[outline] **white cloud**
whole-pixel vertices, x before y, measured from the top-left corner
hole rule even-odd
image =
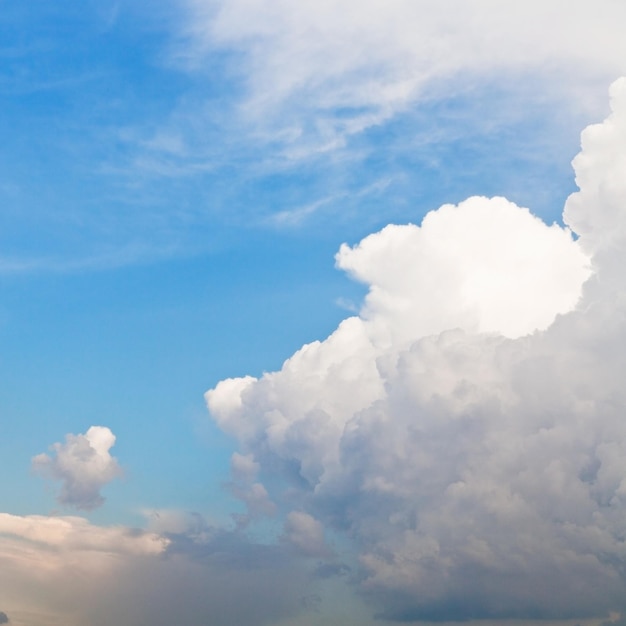
[[[329,150],[341,145],[345,137],[385,120],[419,100],[446,95],[474,87],[476,83],[496,77],[516,83],[533,73],[535,97],[576,92],[578,107],[587,105],[589,83],[607,83],[626,71],[626,45],[620,28],[626,17],[624,3],[607,0],[596,2],[553,0],[546,2],[532,1],[513,5],[484,0],[434,2],[430,0],[304,0],[298,3],[287,0],[232,0],[226,1],[188,0],[189,13],[188,40],[184,54],[194,67],[204,66],[210,50],[219,49],[236,52],[236,74],[245,78],[249,94],[242,107],[245,115],[264,126],[269,122],[274,140],[279,127],[283,142],[294,145],[294,156],[304,136],[315,136],[313,151]]]
[[[121,469],[116,459],[109,452],[115,443],[116,438],[109,428],[100,426],[91,426],[84,435],[67,434],[65,443],[56,443],[51,446],[55,456],[51,456],[42,453],[34,457],[32,461],[33,468],[38,472],[55,480],[60,480],[62,484],[61,492],[58,497],[59,503],[89,510],[101,506],[105,500],[100,493],[101,488],[122,474]]]
[[[570,233],[556,225],[547,227],[540,219],[502,198],[473,197],[457,206],[446,205],[426,215],[421,226],[389,226],[351,248],[344,244],[337,255],[337,265],[356,279],[371,286],[362,315],[370,327],[388,326],[371,332],[397,335],[389,339],[396,344],[453,328],[483,332],[498,332],[512,338],[549,326],[556,314],[571,311],[580,297],[581,285],[589,275],[588,260],[573,241]]]
[[[612,115],[603,123],[583,132],[583,149],[574,162],[580,190],[567,201],[564,219],[579,237],[574,243],[566,230],[547,226],[504,199],[473,198],[455,207],[447,205],[426,217],[422,226],[390,227],[339,253],[338,265],[371,286],[361,316],[346,319],[328,339],[304,346],[275,373],[224,381],[207,393],[208,407],[220,427],[236,436],[246,457],[273,473],[269,494],[276,501],[284,500],[318,523],[353,538],[362,569],[361,591],[391,620],[515,619],[598,619],[626,609],[624,520],[626,516],[626,427],[623,420],[626,325],[626,187],[623,176],[626,153],[626,79],[612,86]],[[582,288],[589,254],[594,273]]]

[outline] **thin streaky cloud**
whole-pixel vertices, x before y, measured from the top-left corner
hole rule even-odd
[[[605,0],[601,7],[581,2],[532,2],[513,7],[485,1],[433,3],[428,1],[360,2],[262,2],[245,0],[223,3],[190,0],[187,4],[189,11],[188,56],[197,58],[197,68],[216,48],[238,52],[237,73],[247,85],[247,95],[242,104],[243,115],[278,129],[288,123],[300,129],[299,137],[316,136],[317,150],[324,151],[343,144],[344,138],[379,124],[425,97],[446,97],[484,79],[532,70],[537,78],[534,87],[541,92],[571,96],[585,85],[611,80],[624,71],[625,45],[618,26],[626,17],[623,5]],[[583,52],[580,41],[589,42]]]

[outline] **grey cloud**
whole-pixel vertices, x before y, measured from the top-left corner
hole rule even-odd
[[[252,455],[242,455],[236,452],[231,456],[231,473],[233,480],[224,485],[234,496],[245,504],[247,510],[245,514],[237,514],[233,515],[238,527],[244,528],[254,521],[262,517],[275,515],[276,508],[263,484],[255,481],[260,466],[254,459]]]
[[[299,511],[291,511],[286,518],[282,539],[299,553],[305,556],[312,557],[326,558],[332,556],[332,551],[326,542],[324,535],[324,529],[323,525],[309,514]]]
[[[622,615],[624,616],[616,617],[613,619],[602,622],[601,626],[626,626],[626,615]]]
[[[0,624],[6,624],[10,621],[6,613],[0,611]]]
[[[199,623],[209,623],[216,626],[229,626],[233,624],[249,624],[253,626],[272,624],[296,615],[303,609],[298,599],[307,594],[309,575],[281,546],[262,545],[251,542],[243,533],[217,530],[211,537],[200,540],[181,534],[168,536],[171,542],[166,552],[158,563],[133,561],[118,580],[107,579],[107,596],[118,598],[117,622],[137,626],[149,623],[158,626],[169,626],[174,623],[183,626],[194,626]],[[90,613],[95,624],[99,625],[99,606],[90,606]],[[149,601],[139,608],[133,600],[125,599],[139,596]]]
[[[591,316],[580,314],[563,319],[550,334],[516,342],[451,333],[418,342],[401,359],[386,399],[363,413],[341,442],[342,470],[354,482],[341,491],[342,519],[361,540],[361,561],[365,569],[364,592],[382,604],[384,617],[405,620],[447,620],[477,618],[568,618],[597,616],[624,606],[624,582],[619,573],[625,554],[617,521],[623,506],[619,492],[623,478],[624,438],[619,407],[626,405],[625,393],[612,371],[626,371],[623,355],[594,354],[571,345],[571,337],[598,345],[607,341],[604,329],[584,336]],[[433,354],[454,383],[451,396],[441,397],[428,392],[434,382],[419,383],[417,373],[433,367]],[[601,320],[593,320],[593,327],[601,328]]]
[[[351,568],[346,563],[330,563],[321,563],[315,568],[314,573],[315,576],[322,579],[326,579],[338,576],[346,576],[351,572]]]
[[[304,346],[276,373],[225,381],[207,393],[208,406],[219,425],[239,439],[243,454],[263,470],[284,468],[282,484],[274,475],[270,496],[278,502],[287,493],[286,503],[352,540],[360,566],[359,591],[385,619],[404,621],[595,619],[626,610],[626,545],[622,535],[626,511],[626,389],[622,380],[626,367],[626,200],[626,78],[611,87],[613,114],[604,122],[583,132],[583,150],[574,162],[580,190],[567,201],[563,219],[580,238],[573,244],[560,230],[539,225],[505,202],[476,199],[427,217],[416,238],[416,227],[390,227],[338,256],[340,265],[372,286],[361,316],[345,320],[327,340]],[[576,256],[581,250],[590,258],[594,273],[571,301],[569,313],[540,296],[574,277],[571,288],[585,279]],[[509,300],[502,297],[500,268],[510,273],[510,283],[526,293],[512,313],[522,325],[526,315],[537,315],[539,332],[519,325],[507,334]],[[533,256],[537,237],[548,245],[530,285],[524,282],[529,261],[506,255],[527,236],[519,250]],[[465,274],[463,253],[469,249],[468,264],[478,255],[486,264]],[[446,241],[425,236],[435,224]],[[490,234],[474,250],[470,240]],[[405,244],[413,237],[420,249]],[[561,241],[563,256],[552,242]],[[474,222],[460,216],[472,212]],[[496,213],[502,225],[493,227]]]
[[[307,610],[312,611],[318,611],[320,606],[322,602],[322,598],[317,594],[311,594],[301,598],[301,603],[303,607]]]

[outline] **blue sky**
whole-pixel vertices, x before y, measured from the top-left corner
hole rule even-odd
[[[0,594],[0,609],[17,625],[107,624],[106,606],[114,603],[116,624],[256,623],[277,626],[465,620],[598,624],[626,618],[622,580],[598,554],[606,550],[623,559],[616,519],[623,515],[618,477],[623,439],[609,409],[624,399],[611,375],[579,399],[581,382],[602,356],[609,371],[619,371],[623,358],[606,350],[626,337],[620,322],[600,319],[605,301],[621,302],[617,255],[622,213],[620,91],[613,86],[613,117],[590,136],[572,171],[582,129],[610,116],[608,87],[625,72],[624,7],[606,0],[600,9],[553,0],[505,8],[489,2],[268,2],[261,0],[108,1],[67,4],[2,0],[0,8],[0,446],[6,477],[0,484],[0,558],[16,582]],[[547,582],[554,574],[539,558],[541,541],[556,545],[553,564],[566,568],[566,553],[579,555],[571,588],[594,576],[608,589],[576,602],[558,588],[549,607],[540,589],[519,594],[529,578]],[[71,594],[71,573],[111,554],[151,607],[133,605],[105,573],[97,603]],[[488,482],[525,504],[515,523],[539,537],[523,564],[513,567],[514,539],[487,521]],[[599,476],[574,511],[552,493],[558,473],[576,480],[591,469]],[[478,451],[472,435],[481,429],[483,439],[524,451],[513,475],[492,449]],[[594,510],[608,549],[556,531],[556,518],[591,533]],[[62,574],[48,587],[28,577],[26,555]],[[87,528],[94,542],[74,555],[78,539],[56,544],[56,524],[66,524],[69,538]],[[576,428],[556,422],[549,446],[536,439],[554,414],[576,414]],[[202,584],[251,600],[227,601],[214,615]],[[116,436],[114,448],[98,449],[89,427],[107,428]],[[590,348],[561,363],[567,345],[588,332]],[[468,501],[443,499],[460,478],[474,490]],[[467,589],[457,581],[480,562],[481,573]],[[463,510],[478,530],[449,525]],[[289,582],[284,593],[264,588],[266,578]],[[389,224],[416,224],[443,205],[419,228],[384,229]],[[445,333],[465,332],[462,351]],[[182,581],[166,599],[161,591],[172,579]],[[598,569],[582,567],[585,555],[597,557]],[[493,416],[495,397],[508,427]],[[151,574],[153,553],[166,564]],[[536,463],[542,480],[521,469]],[[577,446],[583,439],[598,443],[592,451]],[[441,484],[421,480],[423,473],[441,477]],[[244,570],[242,562],[256,564],[259,576]],[[494,585],[506,571],[512,586]],[[614,332],[599,340],[590,328]],[[476,363],[467,372],[461,352]],[[558,472],[546,459],[564,459]]]

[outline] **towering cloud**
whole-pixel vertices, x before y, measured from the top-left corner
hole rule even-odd
[[[238,438],[247,466],[257,468],[272,500],[292,508],[284,533],[295,545],[310,546],[323,537],[322,526],[352,538],[362,571],[361,590],[384,617],[397,620],[526,619],[582,619],[626,611],[624,520],[626,516],[626,392],[622,380],[626,367],[626,252],[626,78],[611,88],[612,112],[606,121],[583,132],[582,151],[574,162],[579,190],[567,201],[563,219],[578,237],[574,240],[567,229],[545,225],[524,210],[502,199],[472,198],[456,207],[446,206],[428,215],[420,226],[393,226],[369,237],[353,248],[341,247],[337,265],[370,286],[361,315],[345,320],[327,340],[304,346],[275,373],[223,381],[207,393],[207,404],[218,425]]]
[[[84,435],[67,434],[65,443],[56,443],[51,446],[55,456],[40,454],[33,458],[32,463],[34,469],[44,475],[63,483],[58,499],[61,504],[73,506],[79,509],[93,509],[105,502],[100,493],[101,488],[121,475],[121,469],[116,459],[108,452],[114,445],[116,438],[109,428],[100,426],[91,426]]]

